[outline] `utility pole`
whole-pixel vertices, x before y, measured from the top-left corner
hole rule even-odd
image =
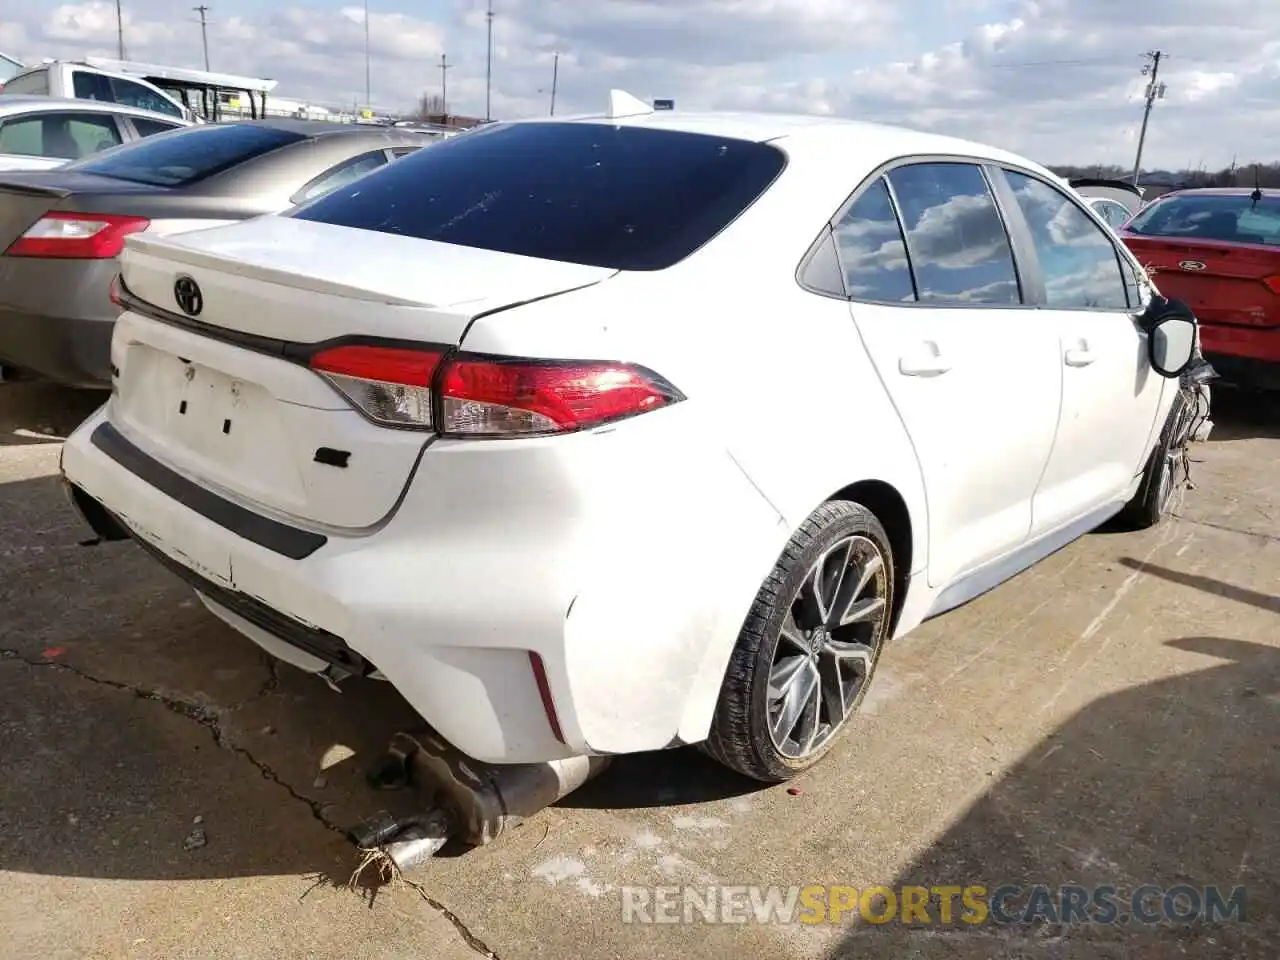
[[[559,54],[555,52],[553,62],[553,80],[551,88],[550,115],[554,117],[555,109],[558,81],[558,66]]]
[[[491,120],[491,99],[492,77],[493,47],[493,23],[494,17],[493,0],[488,0],[486,17],[487,25],[487,57],[486,80],[486,121]]]
[[[121,0],[115,0],[118,38],[118,59],[122,60],[126,59],[125,50]]]
[[[447,70],[452,67],[447,63],[447,56],[442,52],[440,60],[441,82],[441,119],[442,123],[447,122],[448,112],[447,89]]]
[[[365,109],[371,109],[371,82],[369,4],[368,0],[364,0],[364,41],[365,63]]]
[[[1164,98],[1165,86],[1158,81],[1158,72],[1161,61],[1165,55],[1162,51],[1157,50],[1144,55],[1148,62],[1143,66],[1142,74],[1151,78],[1146,90],[1145,104],[1133,175],[1133,184],[1137,186],[1140,178],[1142,155],[1150,116],[1155,100]]]
[[[200,15],[205,71],[208,72],[210,68],[207,35],[207,24],[206,15],[209,9],[207,6],[203,4],[194,8]]]

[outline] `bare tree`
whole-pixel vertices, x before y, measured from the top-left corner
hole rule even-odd
[[[413,119],[422,121],[431,120],[439,120],[444,116],[445,105],[443,99],[439,93],[424,92],[420,97],[415,115]]]

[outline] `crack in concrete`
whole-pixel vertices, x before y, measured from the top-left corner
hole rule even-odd
[[[0,661],[16,661],[32,668],[45,668],[67,673],[92,683],[132,694],[138,698],[158,703],[172,712],[195,722],[209,730],[215,744],[245,759],[258,769],[263,777],[288,792],[294,799],[307,805],[315,819],[327,829],[346,837],[346,830],[324,817],[324,804],[304,795],[280,777],[269,764],[257,759],[250,750],[231,741],[222,726],[223,717],[237,709],[242,705],[227,709],[195,700],[181,698],[152,688],[140,687],[119,681],[97,677],[81,669],[61,661],[28,658],[15,650],[0,647]],[[259,698],[270,690],[265,689],[245,703]]]
[[[229,709],[191,699],[186,699],[154,689],[98,677],[68,663],[47,659],[32,659],[13,649],[0,647],[0,662],[20,663],[30,668],[43,668],[71,675],[89,682],[133,695],[140,699],[157,703],[174,713],[195,722],[209,731],[215,745],[228,750],[246,760],[258,770],[262,777],[283,789],[295,800],[307,805],[313,818],[329,831],[338,834],[350,843],[348,831],[327,818],[324,813],[325,804],[301,793],[278,775],[270,765],[256,758],[251,751],[231,741],[223,728],[223,717],[275,691],[279,687],[280,680],[275,661],[268,661],[269,676],[257,694]],[[475,936],[461,919],[443,904],[433,898],[416,882],[413,887],[424,901],[452,925],[468,947],[487,960],[499,960],[498,955],[479,938]]]

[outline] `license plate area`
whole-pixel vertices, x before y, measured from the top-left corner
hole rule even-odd
[[[126,413],[162,436],[203,458],[230,465],[241,463],[254,431],[255,422],[260,423],[265,409],[273,402],[260,386],[232,377],[206,366],[140,346],[134,349],[152,356],[147,357],[145,379],[151,386],[144,405],[126,403]],[[143,358],[130,356],[131,364]]]
[[[283,420],[282,405],[260,384],[229,374],[210,365],[135,341],[128,346],[128,376],[122,378],[113,416],[123,422],[126,434],[148,453],[182,473],[257,501],[289,509],[301,505],[305,490],[295,462],[293,440]]]

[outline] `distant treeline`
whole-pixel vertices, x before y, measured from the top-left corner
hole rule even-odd
[[[1255,185],[1280,188],[1280,163],[1264,164],[1244,164],[1216,171],[1204,170],[1161,171],[1158,175],[1160,180],[1187,187],[1251,187]],[[1087,177],[1128,180],[1132,179],[1132,168],[1127,169],[1114,165],[1093,165],[1087,166],[1057,165],[1050,168],[1057,174],[1070,179]]]

